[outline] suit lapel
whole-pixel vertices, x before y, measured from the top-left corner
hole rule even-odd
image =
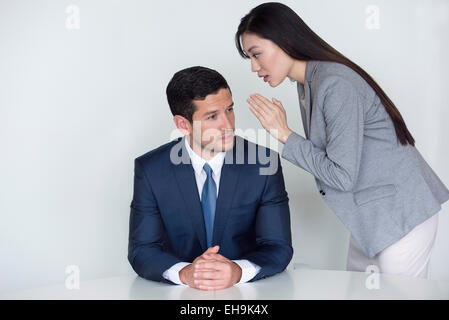
[[[185,210],[189,216],[190,220],[201,245],[203,252],[207,250],[206,235],[203,213],[197,187],[194,170],[191,164],[189,155],[185,147],[184,137],[175,145],[179,150],[178,155],[183,161],[179,164],[173,164],[174,171],[178,186],[179,192],[184,200]],[[214,222],[213,239],[213,244],[219,244],[221,240],[233,200],[234,194],[237,188],[238,179],[242,165],[236,164],[236,147],[237,143],[244,143],[244,140],[237,142],[240,138],[236,136],[233,149],[227,152],[225,158],[222,168]]]
[[[244,165],[240,164],[240,166],[236,160],[236,145],[239,143],[244,143],[243,139],[238,142],[236,141],[240,138],[236,136],[233,149],[227,152],[225,158],[221,173],[219,190],[219,194],[217,200],[214,224],[213,239],[213,244],[219,244],[223,235],[227,220],[229,216],[230,210],[237,187],[238,180],[241,169]]]
[[[178,156],[182,158],[182,162],[179,164],[173,164],[174,171],[178,186],[178,190],[184,201],[186,214],[188,214],[194,230],[199,240],[203,252],[207,250],[206,238],[206,234],[204,221],[201,204],[198,193],[198,189],[193,168],[191,164],[189,155],[185,147],[185,136],[180,142]]]

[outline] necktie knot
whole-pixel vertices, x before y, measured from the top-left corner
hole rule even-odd
[[[206,163],[205,163],[203,167],[203,169],[206,173],[208,177],[212,177],[212,172],[213,172],[211,167]]]

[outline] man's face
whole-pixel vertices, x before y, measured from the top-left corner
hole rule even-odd
[[[233,107],[234,104],[229,89],[221,89],[215,94],[210,94],[203,100],[194,100],[196,110],[193,115],[193,123],[190,128],[190,145],[197,153],[201,150],[201,156],[207,160],[211,158],[218,152],[225,152],[233,148],[234,144],[235,117]]]

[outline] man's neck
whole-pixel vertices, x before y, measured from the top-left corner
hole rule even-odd
[[[215,157],[215,156],[219,153],[217,152],[203,148],[200,145],[193,143],[193,139],[191,137],[187,137],[189,146],[193,151],[193,152],[206,161],[208,161]]]

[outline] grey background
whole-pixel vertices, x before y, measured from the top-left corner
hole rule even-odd
[[[134,273],[126,260],[127,250],[129,207],[132,196],[134,158],[178,136],[165,98],[165,88],[172,75],[181,68],[198,65],[214,68],[223,74],[232,88],[236,115],[236,127],[242,130],[262,128],[245,101],[249,94],[257,92],[281,100],[287,111],[290,128],[303,135],[296,86],[288,80],[274,90],[251,72],[249,61],[241,59],[234,46],[234,34],[241,17],[262,1],[139,1],[135,0],[11,1],[1,0],[0,8],[0,292],[65,282],[67,265],[79,265],[81,281]],[[396,104],[415,138],[419,150],[444,183],[449,186],[448,118],[449,66],[449,1],[371,0],[281,1],[293,8],[316,33],[371,74]],[[303,263],[315,268],[345,270],[349,233],[321,199],[311,175],[283,160],[284,173],[291,206],[294,255],[291,263]],[[444,204],[440,217],[439,229],[430,267],[430,279],[449,281],[449,206]],[[378,6],[379,29],[369,29],[373,22],[373,12],[366,9],[371,5]],[[73,29],[73,13],[70,4],[79,9],[79,29]]]

